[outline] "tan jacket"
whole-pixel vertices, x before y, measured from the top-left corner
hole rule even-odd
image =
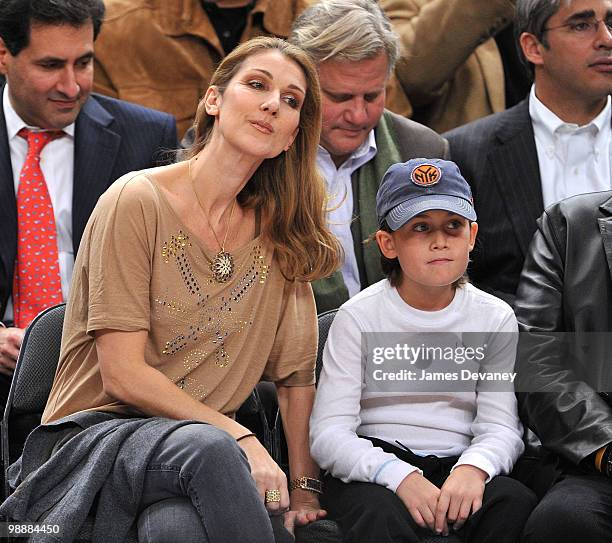
[[[211,75],[224,54],[221,44],[210,21],[199,0],[105,0],[107,11],[105,21],[95,47],[95,91],[173,114],[177,120],[179,138],[191,126],[199,99],[208,86]],[[305,6],[305,0],[257,0],[254,8],[250,14],[241,42],[260,35],[288,37],[293,20]]]
[[[502,60],[495,41],[491,37],[511,22],[514,15],[515,0],[380,0],[379,3],[389,17],[401,39],[404,50],[402,59],[396,67],[396,73],[414,109],[413,119],[429,126],[440,133],[505,108],[505,90]]]

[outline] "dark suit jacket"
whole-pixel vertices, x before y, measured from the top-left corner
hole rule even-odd
[[[612,319],[612,190],[571,197],[548,208],[540,220],[527,257],[518,288],[515,309],[521,332],[517,386],[521,418],[540,438],[544,446],[576,465],[591,453],[612,441],[612,411],[609,394],[612,372],[610,368]]]
[[[471,186],[478,218],[479,230],[476,246],[471,256],[472,262],[468,270],[471,278],[477,286],[506,300],[512,305],[524,260],[529,244],[536,229],[536,221],[543,211],[543,202],[538,158],[527,99],[508,110],[488,116],[451,131],[443,135],[449,140],[451,159],[457,163],[462,173]]]
[[[177,149],[176,121],[171,115],[99,95],[92,95],[84,105],[76,120],[75,133],[75,156],[72,213],[73,247],[76,254],[87,221],[99,197],[117,178],[130,171],[148,168],[169,160],[170,154],[162,151]],[[4,113],[0,106],[0,320],[4,313],[12,287],[17,245],[17,222],[16,199]]]

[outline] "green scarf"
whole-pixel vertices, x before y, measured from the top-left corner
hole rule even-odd
[[[387,169],[393,164],[403,161],[396,143],[396,135],[392,125],[392,121],[386,111],[381,118],[375,130],[375,135],[377,150],[375,157],[353,173],[352,181],[358,183],[359,205],[359,215],[356,219],[359,223],[359,230],[361,234],[361,241],[365,240],[379,228],[376,213],[376,196],[379,185]],[[340,270],[329,277],[312,282],[318,313],[337,308],[350,298]],[[381,268],[379,248],[374,241],[365,245],[361,245],[367,283],[360,285],[364,288],[384,278]]]

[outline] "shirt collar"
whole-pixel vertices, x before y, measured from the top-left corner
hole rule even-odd
[[[534,125],[544,133],[549,138],[553,139],[560,128],[568,127],[585,129],[591,127],[597,135],[610,127],[611,119],[611,99],[608,95],[606,105],[600,113],[586,125],[580,127],[572,123],[566,123],[541,102],[536,95],[535,89],[535,85],[532,85],[529,98],[529,112]]]
[[[2,104],[3,106],[7,131],[7,136],[9,141],[18,136],[18,132],[23,128],[28,128],[35,131],[42,130],[38,127],[30,126],[25,123],[14,109],[9,98],[9,87],[7,82],[4,88]],[[72,138],[74,138],[75,128],[75,123],[73,123],[63,128],[63,131]]]
[[[372,129],[365,140],[347,159],[340,167],[349,168],[353,170],[359,167],[376,155],[377,151],[377,147],[374,130]],[[318,150],[319,156],[325,160],[333,164],[333,161],[329,152],[319,144]]]

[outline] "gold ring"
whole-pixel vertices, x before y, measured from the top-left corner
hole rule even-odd
[[[281,495],[280,490],[276,489],[272,489],[270,490],[266,490],[265,493],[265,497],[264,502],[267,503],[277,503],[281,501]]]

